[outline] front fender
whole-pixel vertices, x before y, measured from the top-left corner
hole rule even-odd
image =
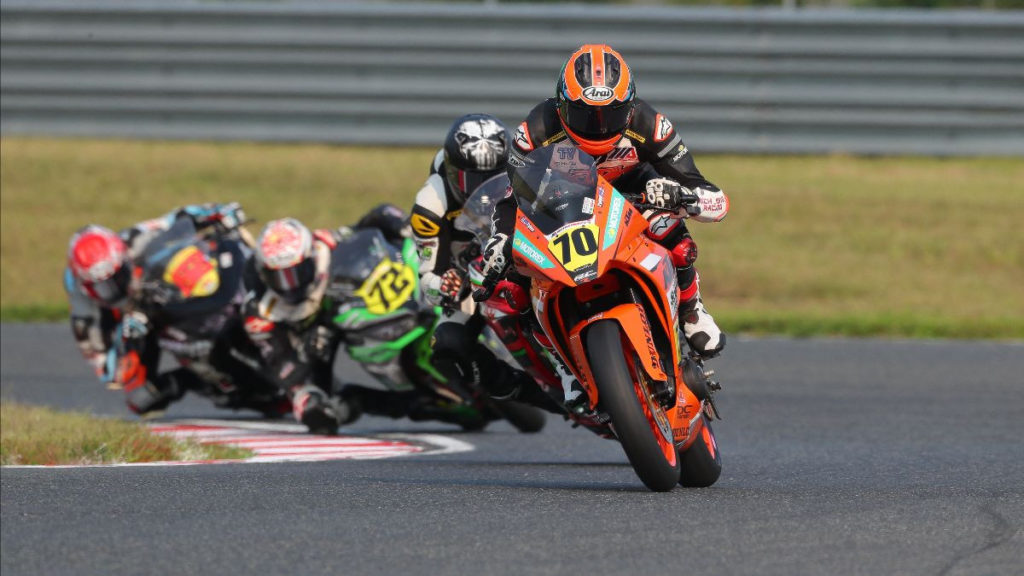
[[[573,357],[577,364],[577,374],[591,401],[593,407],[597,405],[598,394],[589,360],[586,355],[582,334],[590,325],[599,320],[613,320],[619,324],[631,346],[636,351],[644,370],[652,380],[663,381],[669,379],[661,367],[660,357],[644,310],[636,303],[626,303],[590,317],[577,325],[570,333],[569,344]]]

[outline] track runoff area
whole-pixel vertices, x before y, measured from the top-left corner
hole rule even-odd
[[[157,434],[195,440],[201,444],[227,445],[250,450],[254,455],[244,459],[216,460],[190,460],[83,465],[25,466],[10,466],[10,468],[55,468],[169,466],[246,463],[304,462],[342,460],[363,460],[428,455],[451,454],[474,450],[472,445],[452,438],[434,434],[415,434],[393,433],[386,434],[321,436],[310,435],[304,426],[297,424],[204,420],[187,420],[149,424],[150,429]]]

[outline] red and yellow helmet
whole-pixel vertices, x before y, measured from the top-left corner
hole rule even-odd
[[[593,156],[597,156],[608,153],[620,140],[632,117],[635,100],[635,89],[633,79],[628,66],[620,54],[607,45],[599,44],[586,44],[572,54],[562,69],[556,88],[559,119],[569,137],[584,151]]]

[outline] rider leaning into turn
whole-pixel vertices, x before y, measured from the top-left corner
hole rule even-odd
[[[75,232],[70,240],[64,282],[69,301],[72,332],[83,356],[93,368],[98,378],[112,388],[125,390],[128,408],[139,414],[162,410],[171,402],[179,398],[189,389],[202,389],[196,370],[210,359],[205,357],[190,368],[183,367],[158,375],[159,354],[162,326],[159,295],[151,294],[140,284],[146,268],[140,257],[148,245],[181,218],[191,219],[198,234],[209,231],[219,234],[227,234],[238,230],[246,218],[238,203],[190,205],[173,211],[164,216],[136,224],[118,234],[103,226],[88,225]],[[250,367],[225,353],[211,360],[221,368],[202,375],[208,379],[225,380],[223,385],[231,388],[230,379],[257,377]],[[237,335],[244,342],[244,333],[232,329],[239,298],[224,308],[210,314],[211,322],[225,322],[221,335],[234,341]],[[138,359],[145,369],[146,382],[132,381],[131,376],[138,373],[126,360],[133,350],[142,352]],[[187,333],[180,336],[187,345],[190,339]]]
[[[559,411],[528,374],[498,359],[478,338],[484,326],[465,280],[468,262],[480,255],[474,236],[455,227],[455,221],[466,201],[479,186],[492,178],[504,176],[509,155],[508,134],[504,125],[495,117],[487,114],[469,114],[456,119],[431,165],[429,177],[417,194],[410,221],[420,260],[419,271],[424,298],[429,304],[445,308],[447,314],[436,327],[431,363],[452,383],[462,382],[472,389],[484,388],[496,399],[516,399],[553,412]]]
[[[730,204],[726,195],[699,172],[691,155],[670,121],[642,99],[636,97],[633,77],[624,59],[607,45],[587,44],[573,53],[561,71],[556,87],[556,96],[537,105],[515,131],[509,163],[509,172],[524,165],[524,157],[536,147],[562,145],[578,148],[596,159],[599,173],[639,207],[650,222],[648,235],[669,250],[677,270],[684,335],[693,350],[706,357],[716,356],[725,346],[726,338],[703,305],[698,285],[699,277],[693,265],[697,257],[697,247],[679,216],[703,222],[719,222],[726,216]],[[516,203],[514,195],[508,194],[497,206],[494,214],[493,233],[484,250],[485,285],[493,285],[508,269],[511,263],[512,244],[510,238],[515,226]]]
[[[319,229],[312,231],[296,219],[284,218],[268,222],[256,242],[255,254],[250,263],[246,281],[249,288],[243,307],[246,331],[259,350],[266,367],[267,376],[291,397],[295,417],[315,433],[334,434],[340,425],[354,421],[364,411],[377,414],[397,415],[405,406],[391,406],[399,400],[406,401],[397,394],[351,385],[342,391],[334,391],[333,368],[335,358],[343,337],[330,320],[336,307],[332,305],[329,290],[331,263],[345,237],[352,233],[352,228]],[[377,228],[388,242],[399,243],[408,235],[405,213],[397,207],[385,204],[370,211],[353,228]]]

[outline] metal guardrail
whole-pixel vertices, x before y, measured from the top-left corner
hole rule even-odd
[[[514,126],[538,101],[553,94],[556,74],[573,49],[584,42],[607,42],[624,54],[637,78],[638,94],[669,115],[690,145],[698,150],[748,152],[817,152],[1024,155],[1024,13],[881,11],[740,10],[564,5],[393,4],[140,0],[0,0],[0,133],[157,138],[310,141],[369,144],[437,144],[456,115],[477,111],[494,113]]]

